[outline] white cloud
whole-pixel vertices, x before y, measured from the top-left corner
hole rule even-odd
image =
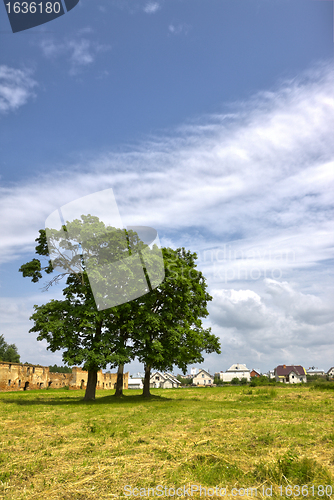
[[[178,24],[170,24],[168,27],[169,32],[174,35],[187,34],[188,34],[190,27],[188,24],[180,23]]]
[[[254,364],[258,361],[263,367],[272,368],[278,364],[286,363],[301,364],[307,365],[316,362],[326,366],[331,363],[331,358],[334,353],[334,344],[332,335],[334,324],[334,313],[328,301],[311,294],[305,294],[296,290],[290,283],[271,280],[265,280],[266,290],[269,294],[270,298],[256,294],[251,290],[215,290],[211,292],[214,298],[209,307],[210,315],[210,322],[213,326],[213,330],[220,336],[224,351],[222,358],[228,365],[229,360],[235,362],[240,359],[240,355]]]
[[[7,343],[16,345],[22,362],[38,363],[47,366],[51,364],[61,364],[61,353],[52,353],[46,350],[47,346],[46,340],[41,342],[37,341],[35,333],[29,333],[29,329],[33,327],[33,323],[29,319],[33,312],[33,304],[41,304],[52,298],[56,298],[61,299],[60,294],[56,295],[53,292],[46,297],[41,294],[34,295],[29,297],[0,297],[0,325],[1,333],[4,337]]]
[[[99,44],[96,42],[82,36],[80,35],[89,34],[93,31],[88,27],[81,30],[76,38],[66,39],[62,42],[56,42],[51,38],[44,39],[40,44],[40,46],[43,52],[44,56],[50,59],[54,59],[58,57],[64,57],[69,61],[70,67],[69,71],[71,75],[76,75],[83,68],[92,64],[99,53],[110,49],[109,46]]]
[[[261,300],[261,297],[255,292],[251,290],[236,290],[232,289],[226,290],[214,290],[210,292],[215,299],[210,307],[210,321],[224,327],[249,330],[260,329],[264,327],[269,319],[267,314],[267,310]]]
[[[144,10],[145,13],[151,14],[157,12],[161,7],[158,2],[149,2],[145,5]]]
[[[280,282],[270,279],[266,279],[265,282],[267,292],[271,295],[273,303],[284,309],[286,315],[296,320],[296,321],[310,325],[320,325],[330,323],[334,321],[334,312],[331,304],[318,297],[311,294],[304,294],[300,292],[296,292],[288,282]]]
[[[0,65],[0,113],[4,113],[15,110],[27,103],[29,99],[35,96],[34,92],[31,90],[38,85],[36,81],[32,79],[30,70],[21,70],[9,67],[5,65]]]
[[[70,41],[68,45],[71,51],[71,62],[76,66],[91,64],[94,60],[91,48],[91,44],[89,40],[82,39],[78,41]]]

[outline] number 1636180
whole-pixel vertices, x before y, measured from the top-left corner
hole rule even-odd
[[[42,2],[38,3],[33,1],[31,2],[7,2],[6,6],[8,14],[14,13],[16,14],[23,13],[28,13],[32,14],[37,13],[59,13],[61,9],[61,5],[60,2],[46,2],[44,5]]]

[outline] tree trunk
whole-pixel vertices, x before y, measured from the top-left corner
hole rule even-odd
[[[115,397],[119,397],[123,396],[123,380],[124,364],[120,364],[118,367],[117,377],[116,386]]]
[[[143,392],[142,396],[147,398],[151,396],[150,391],[150,378],[151,366],[145,365],[145,372],[144,383]]]
[[[97,381],[97,370],[89,370],[88,373],[88,378],[86,390],[84,400],[95,400],[96,387]]]

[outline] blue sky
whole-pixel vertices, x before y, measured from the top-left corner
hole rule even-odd
[[[18,346],[22,361],[44,364],[61,363],[61,354],[46,352],[46,346],[28,333],[33,305],[61,296],[61,288],[45,293],[18,273],[19,266],[34,256],[34,240],[49,214],[65,203],[102,189],[113,188],[123,222],[128,225],[147,225],[157,229],[163,246],[183,246],[199,254],[199,266],[207,278],[213,299],[206,323],[222,340],[222,354],[206,356],[203,366],[212,372],[225,369],[238,361],[265,371],[285,362],[327,368],[334,365],[333,312],[333,229],[332,218],[334,138],[333,2],[325,0],[172,0],[160,1],[82,0],[71,12],[47,24],[12,35],[3,5],[0,26],[1,47],[0,74],[0,160],[1,164],[0,211],[1,238],[0,271],[0,333]],[[132,364],[130,371],[141,369],[139,363]]]

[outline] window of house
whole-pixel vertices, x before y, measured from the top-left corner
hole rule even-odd
[[[202,374],[202,378],[204,378],[204,374]]]
[[[8,386],[12,385],[11,384],[11,380],[8,380]]]

